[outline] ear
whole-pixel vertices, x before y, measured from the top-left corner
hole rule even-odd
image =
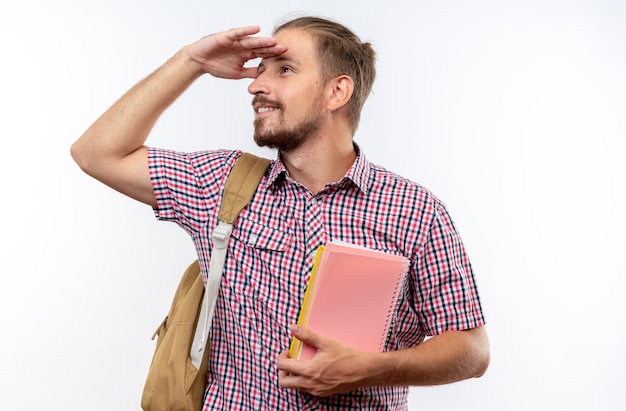
[[[354,83],[351,77],[346,75],[341,75],[329,81],[330,93],[330,97],[327,101],[327,109],[332,112],[333,112],[346,105],[350,99],[352,95],[354,87]]]

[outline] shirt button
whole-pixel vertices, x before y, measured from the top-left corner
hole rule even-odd
[[[255,235],[251,235],[249,238],[249,242],[251,245],[255,245],[258,239],[259,238]]]

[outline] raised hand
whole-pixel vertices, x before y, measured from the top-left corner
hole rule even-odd
[[[230,79],[255,78],[257,74],[257,67],[245,67],[246,62],[253,59],[277,56],[285,52],[288,48],[277,43],[276,39],[269,37],[253,37],[261,30],[257,25],[232,29],[207,36],[186,47],[186,51],[191,60],[197,64],[197,69],[201,72],[208,73],[216,77]]]

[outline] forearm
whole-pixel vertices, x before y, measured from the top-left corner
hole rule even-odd
[[[142,147],[150,131],[159,117],[202,73],[201,68],[190,59],[184,48],[161,67],[132,88],[90,126],[87,130],[72,146],[72,155],[80,166],[93,174],[97,174],[97,165],[122,159]]]
[[[381,354],[375,354],[370,365],[370,380],[367,385],[397,385],[426,386],[446,384],[481,376],[485,372],[489,362],[489,345],[487,336],[484,326],[466,331],[450,331],[434,337],[415,347],[407,349]]]
[[[305,391],[317,396],[325,396],[347,392],[358,387],[379,386],[425,386],[445,384],[480,376],[485,372],[489,362],[489,344],[484,326],[465,331],[448,331],[412,348],[383,353],[360,352],[331,339],[321,336],[299,326],[292,326],[291,331],[295,338],[317,347],[317,352],[311,360],[300,360],[290,358],[288,349],[281,353],[278,358],[279,384],[285,388],[293,388]]]

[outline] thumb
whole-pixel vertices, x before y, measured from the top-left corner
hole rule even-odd
[[[291,326],[291,332],[294,337],[301,341],[317,348],[321,346],[323,342],[323,338],[319,335],[301,326],[295,324]]]

